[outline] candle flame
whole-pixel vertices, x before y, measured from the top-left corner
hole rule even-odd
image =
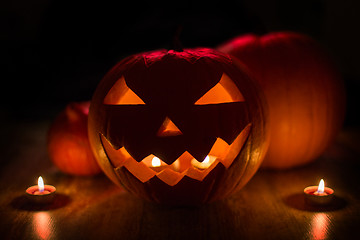
[[[161,166],[161,162],[159,158],[155,156],[154,156],[152,160],[152,163],[151,163],[153,167],[157,167]]]
[[[317,192],[322,193],[324,193],[325,186],[324,181],[325,180],[321,179],[319,184]]]
[[[44,185],[43,178],[40,176],[38,179],[38,188],[40,192],[43,192],[44,190]]]
[[[207,163],[205,164],[209,163],[210,159],[208,154],[203,161],[201,162],[203,163]]]

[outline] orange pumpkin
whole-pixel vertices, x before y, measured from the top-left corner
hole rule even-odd
[[[265,154],[267,143],[266,112],[264,108],[264,97],[245,72],[228,56],[211,49],[187,49],[183,51],[161,50],[131,56],[118,63],[101,81],[94,94],[91,104],[89,116],[89,136],[92,147],[102,169],[112,181],[138,196],[158,203],[179,204],[197,204],[222,198],[227,196],[244,186],[257,170]]]
[[[48,150],[50,158],[53,162],[62,172],[74,175],[88,176],[97,174],[101,172],[101,170],[91,150],[88,138],[87,126],[88,114],[90,102],[80,102],[78,103],[74,102],[67,105],[65,109],[56,117],[49,130],[48,137]]]
[[[261,37],[253,35],[248,35],[237,37],[220,46],[217,50],[234,55],[247,66],[260,84],[265,94],[269,106],[271,135],[269,149],[262,166],[279,169],[290,168],[308,163],[316,159],[333,141],[341,127],[344,118],[345,94],[342,80],[334,65],[316,42],[308,36],[289,32],[270,33]]]

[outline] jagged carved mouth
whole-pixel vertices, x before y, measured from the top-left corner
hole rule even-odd
[[[139,162],[134,159],[128,152],[124,146],[116,150],[107,138],[102,134],[100,134],[101,143],[109,160],[113,166],[116,173],[120,168],[125,167],[129,172],[143,183],[148,181],[152,178],[156,176],[165,183],[171,186],[175,185],[185,176],[201,181],[220,163],[229,168],[240,152],[249,135],[251,127],[251,123],[249,123],[238,135],[230,145],[220,138],[217,138],[210,151],[207,158],[199,160],[194,158],[187,150],[170,165],[167,164],[155,155],[151,154],[146,157]]]

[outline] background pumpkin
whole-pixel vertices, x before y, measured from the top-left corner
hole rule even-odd
[[[289,32],[277,32],[260,37],[251,34],[237,37],[219,46],[218,50],[231,54],[241,60],[251,71],[262,87],[269,105],[271,133],[269,150],[261,166],[280,169],[293,167],[305,164],[317,158],[333,141],[343,122],[345,105],[345,96],[343,82],[335,66],[317,43],[309,37],[301,34]]]
[[[88,176],[95,175],[101,172],[101,170],[91,150],[88,137],[87,126],[88,114],[90,102],[73,102],[68,104],[64,110],[60,112],[51,125],[48,134],[48,150],[50,158],[52,161],[62,172],[73,175]]]
[[[123,186],[129,191],[142,198],[160,203],[179,204],[197,204],[226,197],[244,186],[257,170],[265,154],[268,144],[267,117],[263,94],[244,71],[229,56],[210,49],[187,49],[183,51],[162,50],[130,56],[119,63],[104,77],[95,91],[91,104],[89,116],[89,136],[91,145],[101,167],[110,179],[117,184]],[[191,163],[195,159],[200,163],[209,154],[217,157],[206,170],[200,170]],[[162,170],[158,171],[148,162],[156,156]]]

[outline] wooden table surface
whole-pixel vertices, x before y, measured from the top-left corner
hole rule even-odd
[[[113,184],[103,175],[95,177],[73,177],[61,173],[51,164],[46,151],[46,137],[49,121],[35,121],[26,123],[20,122],[8,123],[2,130],[1,150],[2,154],[0,176],[0,239],[171,239],[343,239],[360,239],[360,208],[359,165],[360,145],[358,140],[360,129],[346,129],[341,132],[335,144],[315,162],[307,166],[286,171],[259,170],[245,188],[226,200],[197,207],[169,207],[156,205],[137,199]],[[335,200],[331,206],[319,208],[306,205],[302,193],[306,186],[318,184],[319,179],[324,177],[326,185],[335,189]],[[27,201],[24,191],[29,186],[35,184],[39,175],[43,176],[45,182],[56,186],[58,193],[53,203],[46,206],[35,206]]]

